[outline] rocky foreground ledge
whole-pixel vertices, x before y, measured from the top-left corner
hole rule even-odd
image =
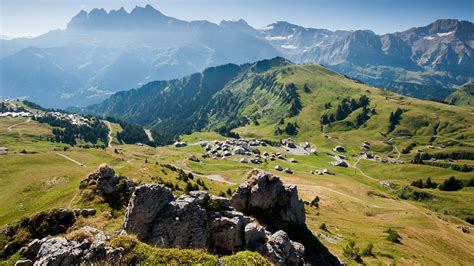
[[[304,245],[291,240],[285,231],[279,230],[273,233],[269,231],[255,218],[245,215],[242,211],[257,209],[261,211],[260,215],[272,216],[282,222],[299,226],[304,226],[305,217],[304,204],[297,196],[297,191],[295,187],[287,187],[282,184],[279,178],[270,174],[253,171],[246,182],[241,185],[231,200],[211,195],[203,191],[194,191],[176,198],[172,194],[170,189],[161,185],[142,185],[136,188],[128,206],[124,224],[124,229],[127,233],[136,235],[139,240],[154,245],[167,248],[176,247],[183,248],[204,249],[216,254],[231,254],[238,251],[247,250],[257,251],[273,262],[279,264],[304,264]]]
[[[203,191],[193,191],[175,198],[170,189],[160,184],[143,184],[137,186],[127,178],[124,183],[128,185],[125,194],[133,191],[127,206],[122,235],[134,235],[141,241],[150,245],[165,248],[200,249],[218,255],[227,255],[246,250],[258,252],[276,265],[296,265],[311,264],[334,265],[339,264],[338,260],[328,252],[306,226],[304,204],[299,198],[296,186],[285,186],[277,176],[258,170],[252,170],[230,199],[215,196]],[[17,262],[18,265],[68,265],[88,262],[93,263],[120,264],[125,253],[124,249],[108,247],[108,236],[93,227],[82,228],[90,237],[78,240],[69,240],[63,237],[48,237],[34,240],[19,252],[29,260]],[[89,176],[86,180],[95,180],[106,185],[97,186],[98,194],[120,193],[108,186],[109,183],[115,183],[117,178],[114,171],[107,166],[101,166],[99,171]],[[301,239],[302,243],[295,241]]]

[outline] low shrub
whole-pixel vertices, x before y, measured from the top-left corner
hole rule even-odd
[[[198,264],[207,265],[217,265],[218,261],[217,257],[200,250],[168,248],[159,248],[150,246],[139,241],[133,236],[122,235],[115,237],[111,240],[110,245],[115,248],[121,247],[125,249],[125,254],[123,263],[127,265],[149,264],[154,265],[158,264],[175,265],[194,265]]]
[[[370,243],[363,249],[362,248],[361,255],[367,257],[372,257],[374,256],[373,251],[373,245],[374,244]]]
[[[360,254],[359,248],[357,247],[355,242],[353,240],[349,240],[348,244],[343,248],[343,255],[348,259],[353,260],[357,262],[361,262],[362,260]]]
[[[386,239],[391,242],[396,243],[401,243],[400,240],[401,237],[400,236],[397,231],[391,228],[390,228],[386,231],[388,234],[388,235]]]
[[[263,266],[267,265],[270,266],[271,264],[270,262],[258,253],[249,251],[242,251],[230,256],[225,256],[221,258],[221,262],[223,265],[227,265],[231,266],[236,265],[256,265]]]

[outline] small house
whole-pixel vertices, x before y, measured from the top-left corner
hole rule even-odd
[[[338,152],[345,152],[345,148],[343,146],[339,146],[339,145],[335,147],[334,146],[333,151]]]

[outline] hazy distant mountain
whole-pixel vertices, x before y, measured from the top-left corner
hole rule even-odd
[[[379,35],[367,30],[351,31],[335,31],[307,28],[281,21],[272,24],[262,29],[254,29],[243,20],[223,21],[218,25],[205,21],[185,21],[169,17],[148,5],[144,7],[137,7],[129,13],[123,9],[108,11],[94,8],[91,12],[82,11],[72,18],[65,30],[55,30],[35,38],[22,38],[10,40],[0,39],[1,52],[0,57],[0,97],[27,97],[43,105],[57,107],[91,104],[102,100],[114,92],[138,87],[150,81],[172,79],[201,71],[207,67],[229,63],[242,64],[276,56],[282,56],[298,63],[319,63],[364,82],[414,97],[443,99],[453,91],[453,86],[463,84],[474,76],[474,28],[472,22],[453,20],[439,20],[427,26],[391,34]]]
[[[25,96],[46,106],[61,107],[73,105],[84,105],[100,101],[113,92],[134,88],[150,81],[176,78],[200,71],[209,66],[231,63],[244,63],[275,56],[279,54],[268,42],[237,30],[233,30],[205,21],[194,21],[188,22],[168,17],[148,5],[144,7],[137,7],[128,13],[123,9],[107,12],[102,9],[94,9],[88,13],[83,10],[72,18],[65,30],[52,31],[36,38],[28,39],[1,40],[2,52],[0,62],[1,75],[0,80],[2,87],[0,97],[18,97]]]

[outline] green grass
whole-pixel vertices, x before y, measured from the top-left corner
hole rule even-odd
[[[172,265],[218,265],[218,257],[200,250],[167,248],[159,248],[150,246],[140,242],[133,237],[129,236],[116,236],[111,241],[111,246],[116,248],[120,247],[125,249],[124,263],[129,265],[134,264]],[[272,265],[266,259],[256,252],[245,251],[243,252],[237,252],[236,254],[222,257],[220,263],[223,265],[227,265],[231,266],[236,265]]]

